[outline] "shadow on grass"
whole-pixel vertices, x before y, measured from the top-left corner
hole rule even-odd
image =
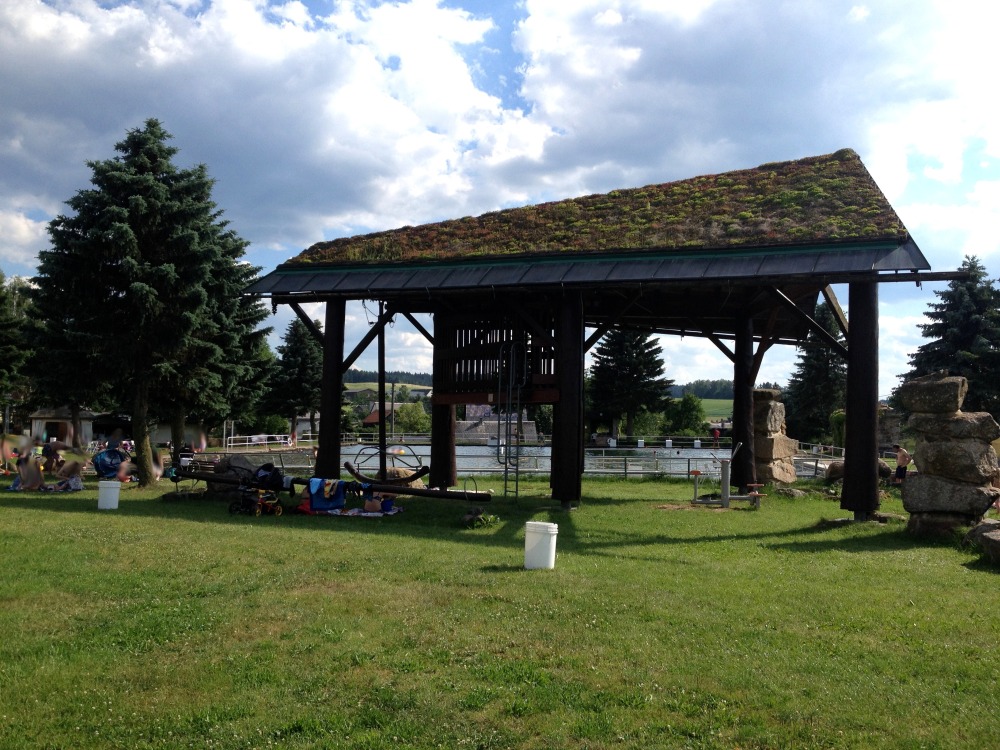
[[[256,526],[313,533],[366,533],[375,536],[408,536],[440,539],[446,542],[508,549],[523,544],[524,524],[530,520],[543,520],[559,524],[558,547],[561,554],[622,558],[654,562],[661,559],[643,548],[678,545],[718,545],[748,543],[779,551],[809,554],[831,551],[864,553],[897,551],[932,546],[954,546],[954,540],[924,540],[908,535],[903,524],[855,524],[819,519],[813,523],[780,529],[752,529],[696,534],[645,533],[625,516],[621,528],[580,534],[574,517],[587,513],[588,505],[605,509],[658,501],[647,498],[622,498],[589,500],[585,497],[581,510],[567,511],[549,497],[537,494],[497,499],[481,506],[488,513],[502,515],[502,520],[488,527],[469,529],[460,520],[472,505],[463,501],[413,498],[399,503],[405,510],[397,515],[377,518],[300,515],[291,511],[296,501],[282,495],[286,510],[282,517],[229,514],[228,507],[234,495],[190,495],[172,491],[143,490],[123,485],[118,510],[110,511],[97,509],[97,491],[89,489],[76,493],[2,493],[0,505],[35,512],[107,514],[122,518],[166,518],[201,523]],[[522,570],[520,566],[497,565],[483,569],[495,572]],[[996,572],[989,566],[970,562],[969,569]],[[733,508],[717,517],[733,513],[753,515],[750,511]],[[699,508],[690,512],[715,515],[715,510]],[[682,509],[683,501],[674,501]]]

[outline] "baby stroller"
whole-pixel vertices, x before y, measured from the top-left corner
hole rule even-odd
[[[256,471],[253,479],[252,486],[239,486],[240,497],[229,504],[229,513],[234,514],[241,514],[258,516],[265,515],[281,516],[283,508],[276,494],[283,488],[284,481],[279,470],[271,464],[265,464]]]

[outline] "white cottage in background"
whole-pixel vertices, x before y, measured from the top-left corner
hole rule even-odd
[[[30,415],[31,425],[30,434],[34,437],[39,437],[45,441],[57,440],[63,442],[70,443],[72,438],[71,415],[68,407],[60,407],[53,409],[40,409]],[[93,441],[93,425],[96,413],[86,410],[80,410],[81,443],[85,445]]]

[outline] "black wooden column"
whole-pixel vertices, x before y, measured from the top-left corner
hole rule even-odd
[[[444,488],[455,486],[457,482],[457,473],[455,449],[455,439],[456,417],[454,403],[439,404],[432,401],[431,420],[430,474],[428,478],[430,486]],[[454,327],[447,323],[443,314],[434,314],[432,378],[433,395],[446,395],[453,384],[453,374],[449,368],[453,366],[454,358],[445,354],[456,347]]]
[[[342,407],[344,343],[346,302],[342,299],[327,300],[325,317],[324,334],[322,383],[320,410],[321,420],[315,471],[316,476],[327,478],[339,478],[341,473]]]
[[[554,405],[550,484],[553,498],[567,508],[580,501],[582,494],[583,452],[584,438],[583,380],[584,360],[584,329],[582,295],[569,294],[561,300],[557,316],[555,363],[556,376],[559,392],[559,401]]]
[[[731,483],[742,490],[746,489],[748,485],[756,482],[754,455],[754,433],[753,398],[754,384],[753,321],[749,314],[735,322],[734,361],[734,390],[732,440],[734,448],[740,444],[731,464]]]
[[[877,282],[856,282],[849,285],[849,314],[844,476],[841,500],[841,509],[854,511],[856,520],[866,520],[879,508],[877,415],[878,401],[878,299]]]

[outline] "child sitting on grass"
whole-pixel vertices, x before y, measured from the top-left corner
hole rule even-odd
[[[77,461],[67,461],[56,475],[63,478],[58,483],[45,487],[45,490],[66,492],[73,491],[79,491],[84,489],[83,482],[81,474],[83,466],[81,462]]]

